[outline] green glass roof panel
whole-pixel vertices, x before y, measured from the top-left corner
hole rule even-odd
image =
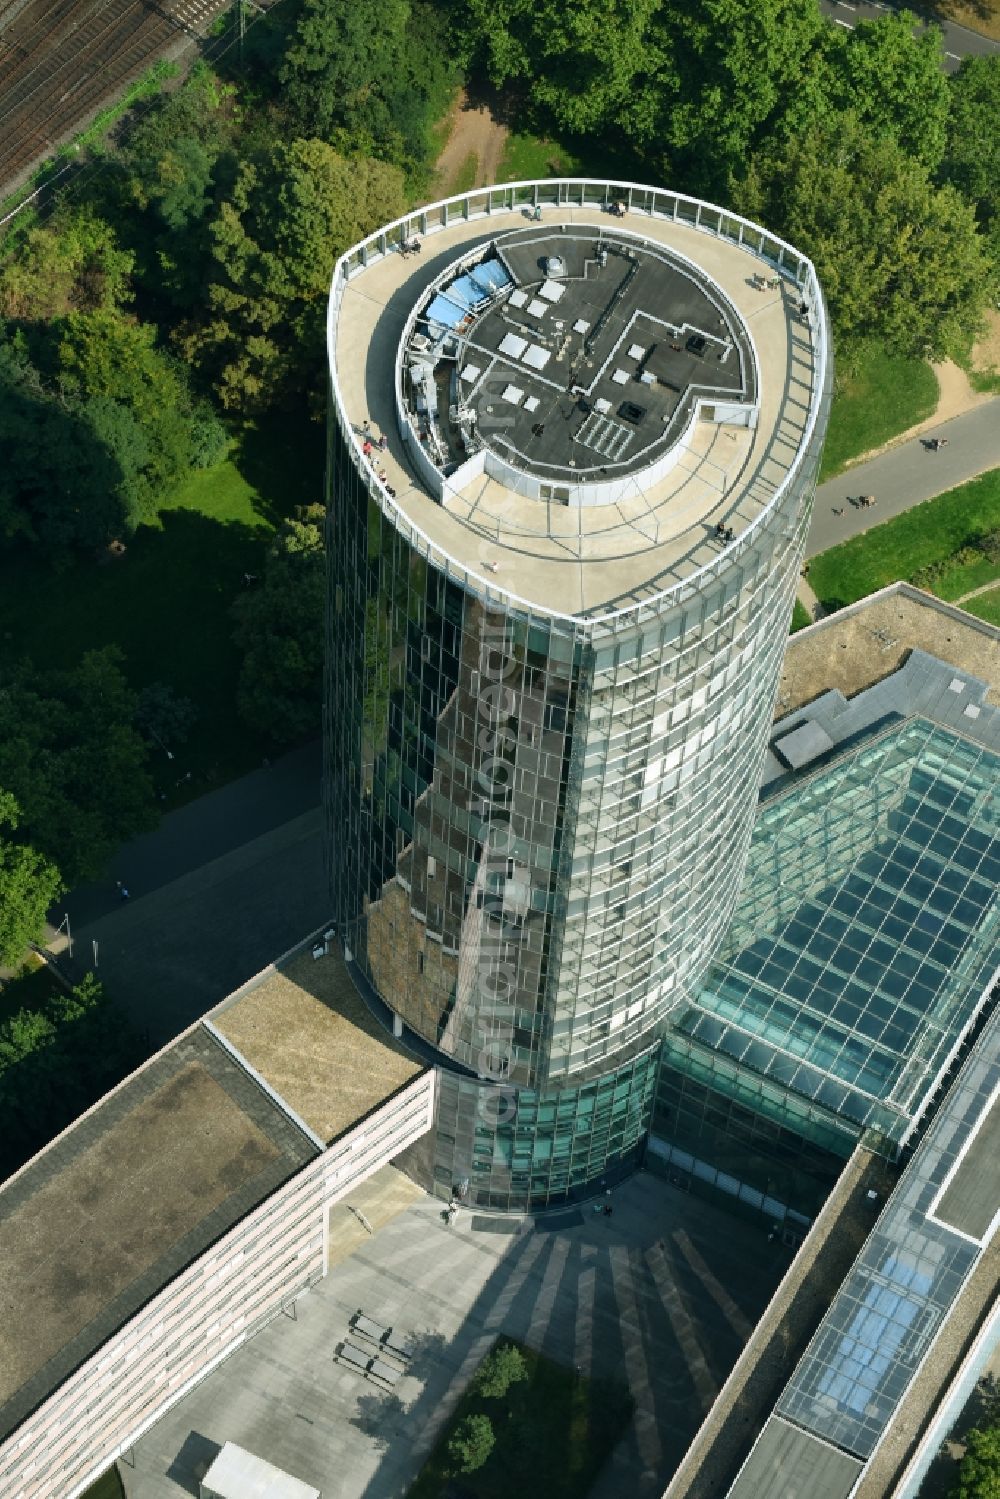
[[[771,796],[758,815],[744,884],[726,946],[677,1022],[681,1029],[757,1071],[785,1081],[818,1103],[843,1109],[860,1125],[892,1118],[899,1137],[918,1116],[942,1064],[977,1012],[998,954],[1000,866],[1000,755],[925,720],[911,718],[793,780],[783,793]]]

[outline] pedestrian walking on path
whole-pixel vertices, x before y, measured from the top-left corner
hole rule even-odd
[[[123,903],[128,901],[130,898],[130,894],[128,889],[120,880],[116,882],[120,899]]]

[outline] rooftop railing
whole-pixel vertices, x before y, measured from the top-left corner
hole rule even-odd
[[[694,597],[705,584],[718,578],[753,547],[767,523],[816,453],[817,425],[832,374],[832,354],[826,308],[814,266],[807,257],[776,235],[728,210],[676,192],[639,184],[602,179],[569,178],[528,181],[482,188],[415,209],[383,227],[347,251],[336,263],[332,279],[327,326],[329,372],[334,408],[343,439],[358,458],[357,467],[374,501],[408,543],[446,576],[493,607],[522,609],[529,616],[560,623],[572,637],[589,639],[636,628],[655,619],[667,608]],[[807,307],[813,353],[813,378],[807,415],[797,451],[783,479],[759,514],[722,553],[666,588],[633,602],[584,617],[544,608],[461,564],[428,536],[387,493],[361,455],[361,443],[349,420],[337,377],[336,334],[344,292],[351,279],[416,236],[429,237],[459,223],[532,209],[606,209],[621,202],[628,213],[671,220],[743,249],[768,268],[792,279]]]

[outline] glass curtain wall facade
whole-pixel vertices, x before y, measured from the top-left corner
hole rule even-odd
[[[621,1163],[634,1160],[651,1118],[657,1041],[665,1018],[717,951],[732,913],[745,861],[829,403],[830,368],[827,360],[816,395],[817,417],[789,479],[761,519],[693,579],[662,590],[628,608],[569,617],[535,607],[448,562],[405,523],[366,465],[335,384],[329,427],[326,767],[327,845],[336,919],[354,963],[405,1026],[436,1048],[442,1064],[434,1185],[442,1194],[466,1181],[473,1202],[488,1208],[525,1208],[585,1195]]]

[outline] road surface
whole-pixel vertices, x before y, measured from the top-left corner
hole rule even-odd
[[[817,491],[805,556],[811,557],[988,470],[1000,467],[1000,397],[926,431],[920,438],[910,439],[822,484]],[[876,507],[862,510],[849,501],[867,493],[876,496]],[[923,444],[936,436],[949,439],[946,447],[931,453]]]

